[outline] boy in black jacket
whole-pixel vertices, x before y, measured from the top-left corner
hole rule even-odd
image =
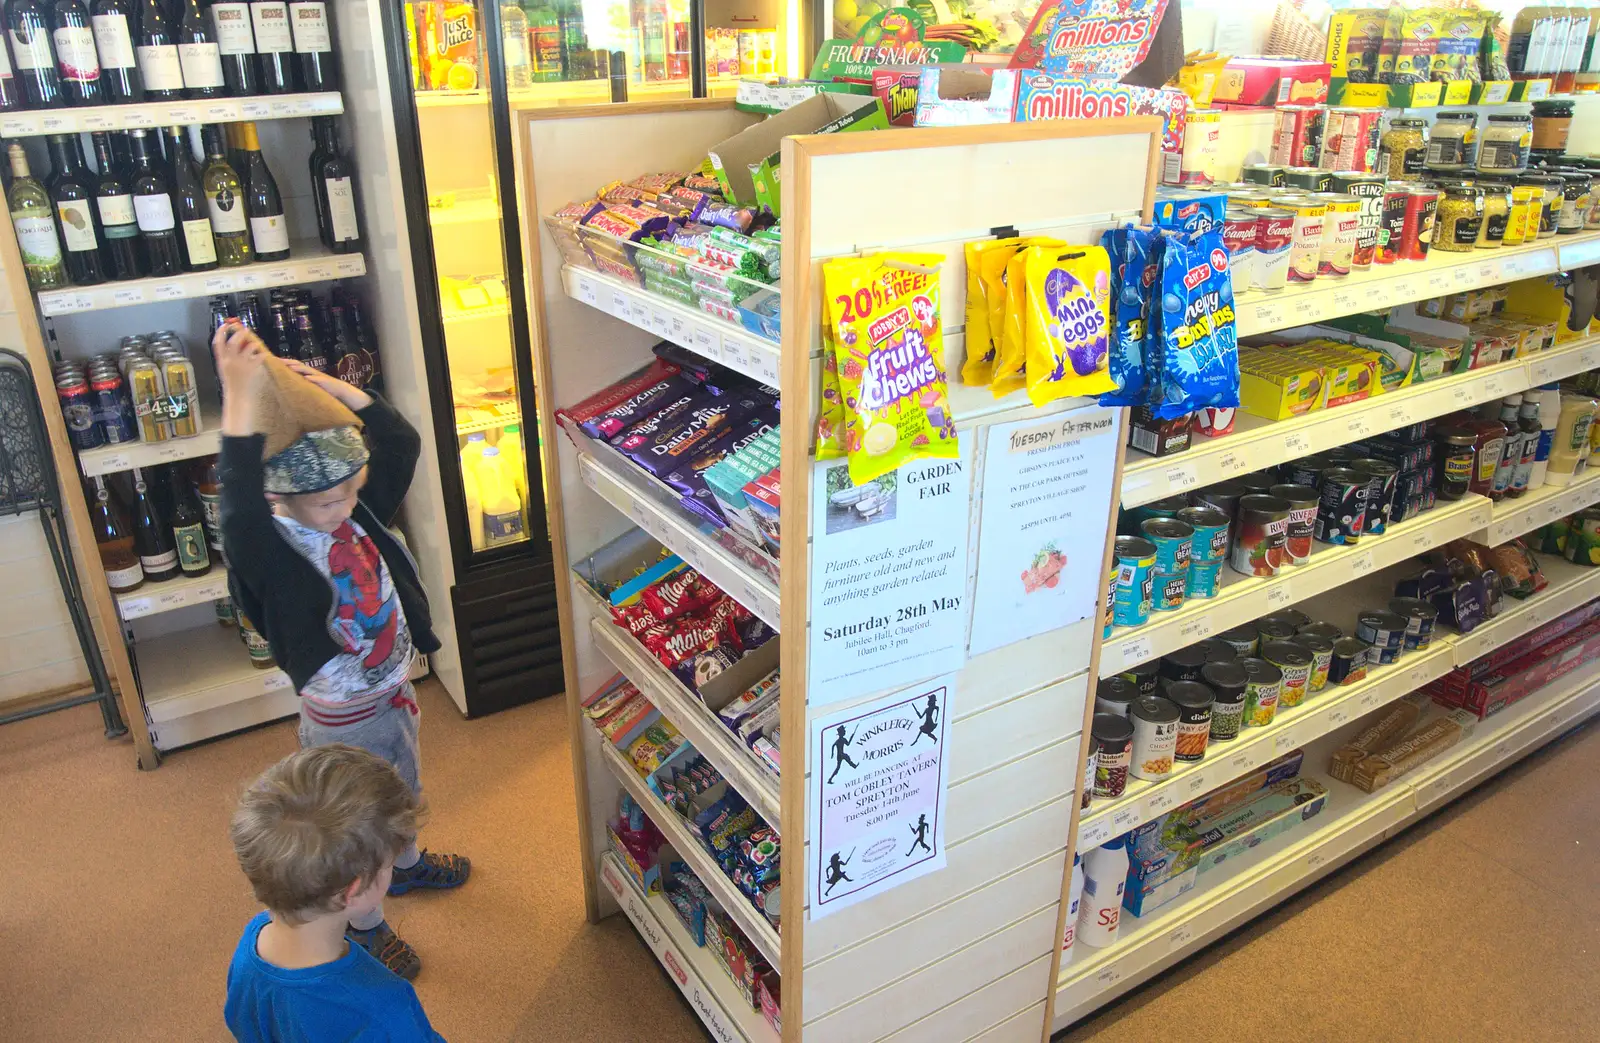
[[[222,480],[221,527],[232,599],[261,634],[301,695],[299,737],[302,748],[341,742],[368,750],[391,764],[419,795],[418,705],[408,675],[413,653],[437,650],[426,596],[413,559],[388,528],[412,480],[421,440],[415,430],[383,400],[300,363],[275,359],[251,330],[231,323],[215,333],[213,347],[224,396],[220,466]],[[471,869],[468,858],[420,851],[414,842],[396,858],[389,896],[420,888],[453,888],[466,881]],[[405,979],[416,977],[421,959],[387,924],[380,905],[351,922],[347,936]]]

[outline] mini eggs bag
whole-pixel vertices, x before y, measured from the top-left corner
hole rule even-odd
[[[926,458],[957,458],[959,452],[942,363],[942,332],[939,302],[941,253],[886,252],[865,257],[829,260],[823,264],[824,286],[834,335],[838,382],[843,404],[842,438],[852,483],[859,485],[890,472],[910,461]]]
[[[1064,397],[1095,396],[1116,389],[1107,367],[1112,334],[1110,314],[1110,266],[1107,251],[1099,246],[1059,248],[1039,246],[1024,250],[1026,386],[1030,400],[1036,407]]]

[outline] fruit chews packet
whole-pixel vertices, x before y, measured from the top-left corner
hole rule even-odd
[[[1000,326],[990,326],[997,349],[992,377],[989,385],[993,396],[998,399],[1026,387],[1026,250],[1035,247],[1066,247],[1063,241],[1045,237],[1026,237],[1018,240],[1019,246],[1006,260],[1000,280],[1004,303]]]
[[[822,357],[821,401],[816,430],[816,458],[820,460],[834,459],[844,455],[842,437],[844,422],[844,410],[838,374],[836,353],[831,318],[825,318],[822,327],[823,352]]]
[[[1159,274],[1160,237],[1152,228],[1130,226],[1105,231],[1101,244],[1107,251],[1112,264],[1113,336],[1109,359],[1109,372],[1117,388],[1101,396],[1102,406],[1138,406],[1144,404],[1149,384],[1146,372],[1145,347],[1149,336],[1151,291]]]
[[[1026,385],[1030,401],[1037,406],[1065,397],[1098,396],[1117,387],[1107,371],[1112,333],[1110,313],[1110,263],[1106,250],[1098,246],[1033,247],[1023,251],[1025,274],[1025,333]]]
[[[1007,259],[1016,250],[1019,240],[1015,237],[1000,239],[964,243],[964,253],[967,270],[967,292],[965,316],[965,340],[966,354],[961,373],[963,383],[972,386],[988,386],[992,378],[997,341],[996,331],[991,325],[991,315],[999,314],[1004,305],[1003,299],[991,308],[983,273],[985,255],[1003,253]]]
[[[1152,387],[1151,405],[1159,419],[1174,419],[1206,407],[1235,408],[1239,403],[1239,374],[1234,301],[1227,253],[1223,246],[1220,227],[1189,235],[1169,232],[1165,237],[1161,267],[1160,299],[1159,383]]]
[[[926,458],[957,458],[959,452],[942,361],[942,334],[939,302],[941,253],[886,252],[861,258],[836,259],[823,263],[824,286],[833,329],[843,413],[842,437],[852,483],[858,485],[887,474],[908,461]]]

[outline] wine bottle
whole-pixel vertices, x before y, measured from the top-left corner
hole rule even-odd
[[[334,253],[357,252],[362,248],[354,189],[354,172],[352,164],[340,154],[337,127],[332,117],[314,117],[313,122],[319,145],[313,156],[315,164],[312,173],[313,192],[318,198],[319,230],[323,243]]]
[[[172,198],[167,177],[156,163],[150,149],[150,141],[146,130],[136,129],[130,132],[132,163],[128,179],[149,276],[173,276],[183,270],[183,255],[177,231]]]
[[[202,141],[207,161],[201,179],[215,242],[218,261],[224,268],[249,264],[254,258],[251,244],[244,189],[239,175],[227,161],[222,128],[219,124],[202,127]]]
[[[125,593],[138,588],[144,583],[145,576],[132,532],[119,507],[114,501],[103,476],[93,477],[89,498],[89,510],[98,552],[108,585],[113,593]]]
[[[118,280],[139,278],[145,274],[145,265],[141,256],[138,222],[131,191],[117,171],[109,134],[98,132],[91,134],[99,173],[96,191],[96,205],[104,234],[103,255],[111,278]]]
[[[215,0],[210,4],[209,13],[222,64],[224,81],[228,94],[235,96],[247,96],[261,93],[256,60],[256,47],[248,3],[231,0]]]
[[[287,259],[291,254],[284,209],[277,183],[263,157],[254,123],[246,121],[235,125],[244,160],[243,175],[246,185],[246,202],[255,257],[257,261],[274,261]]]
[[[30,107],[39,108],[59,107],[66,104],[57,68],[52,44],[51,21],[48,5],[42,0],[10,0],[6,5],[7,24],[17,77],[21,82],[23,96]]]
[[[147,101],[173,101],[183,98],[183,75],[175,36],[165,8],[161,0],[139,0],[138,34],[135,52],[139,71]]]
[[[328,372],[329,368],[328,361],[319,344],[308,303],[293,305],[291,316],[290,343],[293,358],[318,371]]]
[[[138,72],[133,44],[132,16],[134,9],[132,0],[95,0],[92,10],[92,28],[101,68],[101,81],[108,103],[132,103],[144,100],[143,86]]]
[[[184,130],[180,125],[170,128],[167,142],[171,167],[171,183],[182,240],[186,270],[191,272],[215,269],[219,263],[207,201]]]
[[[0,38],[0,112],[16,111],[25,107],[22,95],[12,64],[10,45],[4,40]],[[8,21],[3,10],[3,5],[0,5],[0,37],[5,37],[9,35],[6,29]]]
[[[185,92],[184,96],[191,99],[204,99],[221,97],[226,94],[220,51],[210,23],[201,12],[198,0],[179,0],[177,7],[179,14],[175,35]]]
[[[182,468],[170,465],[168,472],[171,506],[169,521],[180,567],[185,576],[205,575],[211,568],[207,535],[204,525],[205,517],[193,489]]]
[[[82,159],[77,134],[49,135],[47,141],[54,171],[51,193],[64,243],[67,272],[73,283],[84,286],[102,283],[106,277],[100,253],[101,234],[99,217],[95,210],[95,183]]]
[[[54,213],[48,194],[42,185],[31,176],[27,157],[20,142],[13,141],[6,147],[13,179],[8,194],[8,204],[29,287],[36,291],[60,288],[68,285]]]
[[[333,54],[331,12],[327,3],[290,0],[288,7],[300,83],[303,90],[310,92],[335,91],[339,85],[338,73]]]
[[[162,524],[144,473],[139,467],[131,470],[134,494],[131,508],[134,542],[146,579],[153,582],[167,581],[180,573],[178,556],[171,532]]]
[[[105,98],[101,83],[102,75],[88,7],[82,0],[55,0],[52,11],[52,38],[65,101],[70,105],[96,105],[104,103]]]
[[[270,94],[292,93],[297,90],[293,36],[286,0],[252,0],[249,5],[263,92]]]

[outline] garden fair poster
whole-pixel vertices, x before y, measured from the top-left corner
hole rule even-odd
[[[975,656],[1042,633],[1064,627],[1102,611],[1108,582],[1102,564],[1115,465],[1122,439],[1118,410],[1093,407],[989,428],[985,455],[976,583],[968,655]]]
[[[810,919],[814,920],[945,867],[945,820],[949,765],[949,705],[956,678],[951,674],[812,719],[809,726],[807,843]]]

